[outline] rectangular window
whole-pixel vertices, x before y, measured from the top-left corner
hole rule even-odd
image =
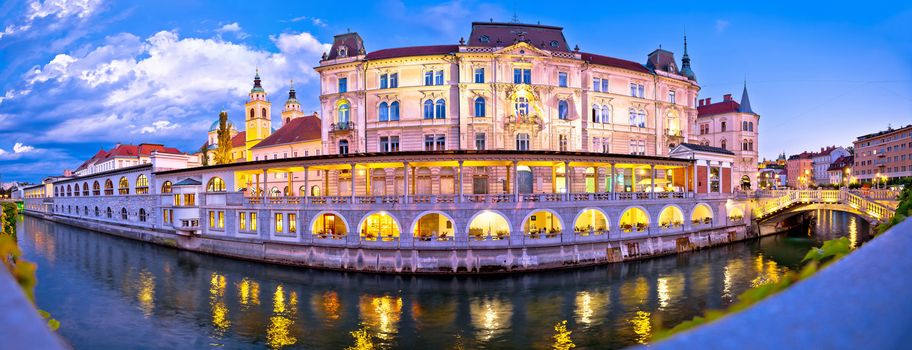
[[[191,193],[192,194],[184,194],[183,201],[183,205],[186,206],[195,206],[195,194]]]
[[[247,227],[247,214],[244,212],[240,212],[239,215],[239,230],[242,231],[246,231]]]
[[[379,138],[379,146],[378,148],[379,152],[383,152],[385,153],[389,152],[389,137],[384,136]]]
[[[609,80],[607,79],[602,79],[601,87],[601,91],[606,93],[609,92]]]
[[[605,153],[610,153],[610,139],[608,138],[604,138],[602,144],[602,152]]]
[[[593,78],[593,91],[598,92],[602,91],[601,90],[601,80],[598,78]]]
[[[531,69],[526,69],[514,68],[514,84],[520,84],[522,83],[527,84],[531,84]]]
[[[567,135],[559,135],[559,147],[560,151],[565,152],[567,151],[568,145],[568,139]]]
[[[292,213],[288,213],[288,232],[291,233],[295,233],[296,231],[296,214]]]
[[[256,231],[257,229],[257,213],[255,212],[250,212],[249,217],[250,217],[250,221],[249,226],[251,231]]]
[[[485,133],[477,133],[475,136],[475,149],[478,150],[485,150],[486,148],[486,137]]]
[[[442,135],[436,135],[436,143],[435,141],[436,146],[436,150],[445,150],[445,135],[440,134]]]
[[[276,213],[275,216],[275,233],[279,233],[283,232],[283,221],[284,223],[283,214],[281,213]]]
[[[645,85],[639,85],[637,86],[638,96],[640,98],[644,98]]]
[[[676,98],[675,91],[669,91],[668,95],[668,99],[670,103],[675,104],[676,102]]]
[[[525,133],[520,133],[522,134],[517,134],[516,139],[516,149],[519,150],[523,151],[525,150],[529,150],[530,143],[529,139],[529,135]]]
[[[217,212],[218,220],[218,228],[220,229],[224,229],[224,211],[219,211]]]
[[[216,221],[215,212],[216,211],[209,211],[209,215],[208,220],[209,224],[209,228],[215,228],[215,223],[216,225],[215,219]]]
[[[474,73],[474,82],[477,83],[483,83],[485,82],[484,73],[484,68],[475,68]]]
[[[392,88],[397,88],[398,86],[398,73],[391,73],[389,77],[389,87]]]
[[[531,69],[524,69],[523,72],[523,83],[526,84],[531,84]]]
[[[163,212],[163,217],[164,223],[170,223],[173,221],[171,221],[172,219],[170,213],[170,209],[164,209]]]
[[[432,151],[434,146],[434,135],[425,135],[424,142],[424,147],[425,151]]]
[[[630,94],[632,97],[636,97],[637,95],[637,85],[633,83],[631,83],[630,86]]]
[[[338,91],[339,93],[343,93],[347,92],[347,78],[340,78],[338,82]]]
[[[423,85],[429,86],[433,85],[433,71],[426,71],[425,73],[424,82],[425,84]]]
[[[173,202],[173,206],[181,206],[181,195],[179,194],[174,194],[173,197],[174,197]]]
[[[435,73],[435,85],[444,85],[444,71],[442,70],[440,70]]]
[[[388,87],[388,75],[386,74],[381,74],[380,77],[379,82],[380,80],[379,87],[381,89],[387,89]]]
[[[390,136],[389,139],[389,151],[392,152],[397,152],[400,150],[399,141],[399,136]]]
[[[636,155],[637,153],[637,146],[638,144],[636,140],[630,140],[629,145],[629,153],[633,155]]]
[[[568,87],[568,76],[566,72],[559,72],[558,75],[558,83],[559,87]]]

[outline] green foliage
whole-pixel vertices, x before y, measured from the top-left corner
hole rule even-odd
[[[845,237],[825,241],[823,245],[819,248],[812,248],[805,256],[802,260],[802,262],[809,261],[824,262],[830,259],[838,259],[847,254],[851,251],[849,239]]]
[[[904,188],[898,198],[898,204],[893,217],[888,221],[876,226],[875,230],[878,235],[886,231],[904,220],[909,216],[912,216],[912,181],[906,180]]]
[[[201,165],[204,166],[208,166],[209,164],[209,157],[208,142],[203,144],[199,151],[200,153],[200,157]]]
[[[228,117],[227,112],[223,111],[219,113],[219,128],[217,131],[218,144],[216,149],[214,152],[214,160],[216,164],[227,164],[232,163],[231,154],[231,139],[230,130],[228,124]]]
[[[20,286],[26,296],[33,305],[35,304],[34,290],[37,282],[36,271],[37,265],[22,259],[22,253],[15,238],[15,223],[18,212],[18,207],[12,203],[3,203],[3,209],[0,213],[0,222],[2,222],[2,232],[0,232],[0,264],[3,268],[7,269]],[[50,329],[55,331],[60,327],[60,323],[55,319],[51,318],[50,314],[45,311],[38,309],[39,314],[45,319]]]
[[[14,203],[10,202],[2,202],[2,219],[0,219],[0,222],[2,222],[2,229],[0,229],[0,234],[4,234],[15,235],[16,218],[19,214],[18,206]]]

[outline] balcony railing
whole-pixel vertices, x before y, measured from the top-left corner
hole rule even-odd
[[[347,132],[355,129],[355,122],[348,121],[350,122],[346,122],[332,123],[330,128],[330,132]]]
[[[678,129],[672,129],[666,128],[665,131],[665,135],[672,137],[683,137],[683,135],[682,130]]]
[[[320,196],[298,197],[245,197],[246,203],[252,205],[264,204],[277,205],[303,205],[374,204],[442,204],[463,202],[468,203],[511,203],[518,202],[541,203],[600,201],[663,200],[692,198],[696,195],[691,192],[597,192],[595,193],[562,193],[512,194],[421,194],[405,196],[392,195],[364,196]]]

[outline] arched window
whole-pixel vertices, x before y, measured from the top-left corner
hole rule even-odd
[[[105,182],[105,187],[104,185],[105,191],[104,195],[113,195],[113,184],[111,180],[109,179],[108,178]]]
[[[435,115],[436,119],[445,119],[446,115],[446,102],[442,99],[438,99],[436,102]]]
[[[98,196],[101,195],[100,183],[99,185],[98,181],[94,181],[93,186],[93,194],[94,196]]]
[[[743,140],[742,143],[742,151],[747,151],[748,147],[747,140]]]
[[[560,120],[567,120],[569,115],[569,109],[568,102],[565,100],[560,100],[558,103],[558,116]]]
[[[723,139],[724,140],[721,140],[720,148],[721,147],[723,149],[727,149],[727,141]]]
[[[600,113],[601,115],[601,107],[595,104],[592,107],[592,123],[596,123],[600,122],[601,118]]]
[[[128,220],[128,213],[126,208],[122,208],[121,212],[121,216],[122,220]]]
[[[128,181],[126,177],[122,177],[119,181],[118,191],[120,195],[125,195],[129,194],[129,185]]]
[[[281,193],[277,187],[272,187],[270,191],[270,196],[273,197],[277,197],[281,196]]]
[[[637,124],[637,114],[636,110],[632,109],[630,109],[629,112],[629,125],[634,126],[638,125]]]
[[[209,181],[207,185],[207,192],[225,192],[226,190],[226,186],[223,180],[219,177],[214,177],[209,180]]]
[[[752,132],[753,130],[754,132],[754,126],[753,122],[749,122],[748,125],[748,130]]]
[[[475,100],[474,104],[475,108],[475,112],[474,116],[477,117],[485,117],[486,112],[485,111],[485,99],[482,97],[477,97]]]
[[[315,185],[311,187],[310,194],[312,196],[321,196],[321,188],[317,185]]]
[[[339,155],[340,154],[348,154],[349,150],[349,142],[346,140],[340,140],[338,144]]]
[[[147,215],[145,210],[141,208],[139,211],[139,221],[142,222],[146,222],[147,218]]]
[[[516,100],[514,105],[517,117],[529,115],[529,102],[527,98],[523,97],[518,97]]]
[[[289,189],[288,185],[287,187],[286,185],[283,190],[283,195],[287,197],[288,196],[290,196]]]
[[[249,117],[252,118],[250,119],[255,118],[255,112],[253,108],[252,107],[249,111]]]
[[[298,194],[299,196],[303,196],[306,195],[306,187],[303,185],[301,185],[298,190]]]
[[[87,182],[82,184],[84,185],[82,186],[83,190],[83,196],[89,196],[89,191],[88,184]]]
[[[601,122],[606,124],[610,123],[611,115],[609,107],[607,105],[603,105],[605,106],[602,106],[601,115]]]
[[[423,118],[426,119],[433,119],[434,108],[432,100],[427,100],[424,102],[423,109]]]
[[[399,101],[395,101],[390,104],[389,115],[389,120],[392,121],[398,121],[399,119]]]
[[[379,112],[378,120],[381,121],[388,121],[389,119],[389,112],[390,112],[388,103],[386,102],[382,102],[379,106]]]
[[[748,149],[749,151],[753,151],[754,149],[754,145],[752,140],[748,140]]]
[[[172,193],[172,183],[169,181],[165,181],[162,186],[161,191],[161,193]]]
[[[339,105],[338,110],[338,123],[342,124],[344,123],[348,123],[350,119],[350,107],[348,103],[343,103]]]
[[[108,207],[106,210],[106,217],[110,219],[111,217],[112,219],[113,213],[112,208]]]
[[[98,217],[100,216],[100,211],[98,207],[96,206],[94,209],[95,216]]]
[[[87,206],[84,206],[84,216],[88,216],[89,214],[89,210]]]
[[[140,174],[137,178],[135,186],[135,193],[138,194],[148,194],[148,179],[144,174]]]
[[[747,121],[743,121],[742,124],[742,131],[747,131],[748,129],[748,123]]]
[[[267,116],[267,110],[266,108],[262,108],[262,110],[261,114],[263,118],[266,118]]]
[[[68,197],[72,196],[72,190],[71,185],[67,185],[66,196]]]

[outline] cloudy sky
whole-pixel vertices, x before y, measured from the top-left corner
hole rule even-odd
[[[317,110],[319,89],[313,69],[334,35],[350,30],[360,32],[369,51],[390,47],[454,43],[469,33],[471,21],[509,21],[515,12],[520,21],[563,26],[568,41],[584,50],[641,62],[657,46],[681,53],[683,32],[688,32],[690,54],[702,89],[701,96],[718,98],[732,92],[738,99],[746,77],[754,109],[761,114],[760,155],[772,158],[780,152],[793,153],[832,144],[850,145],[856,135],[912,122],[912,5],[906,2],[867,4],[829,2],[801,4],[790,2],[754,8],[732,2],[670,5],[628,2],[557,6],[551,1],[497,2],[468,1],[428,2],[389,0],[346,2],[345,8],[335,7],[335,2],[165,1],[44,0],[40,1],[3,1],[0,12],[0,181],[20,180],[39,181],[44,176],[75,167],[98,150],[119,143],[157,142],[192,152],[205,140],[205,131],[223,107],[234,120],[242,120],[242,107],[256,67],[260,67],[264,87],[281,103],[293,78],[305,111]]]

